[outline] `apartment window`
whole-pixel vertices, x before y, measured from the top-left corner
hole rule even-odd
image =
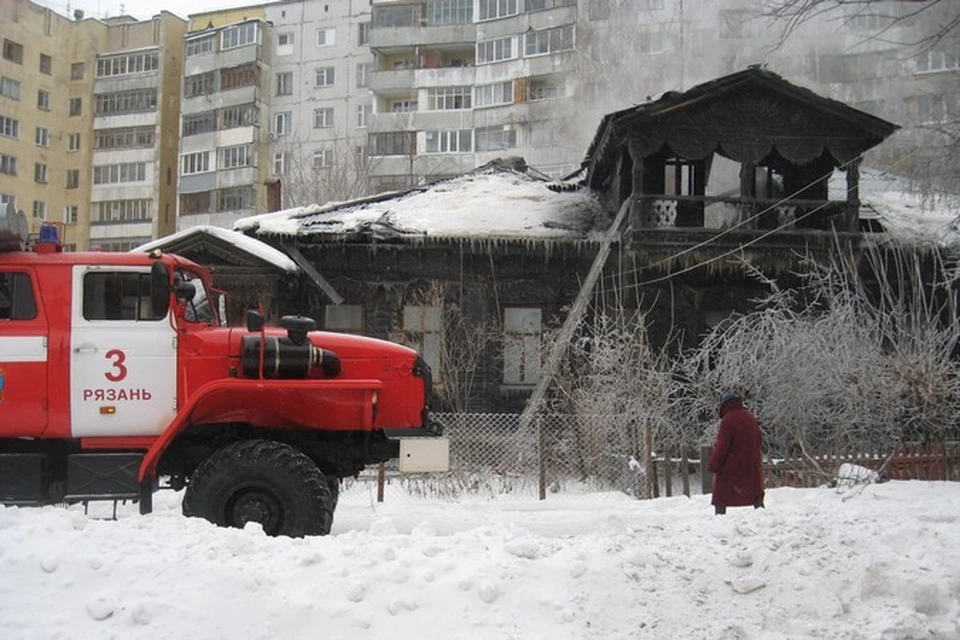
[[[275,96],[285,96],[293,94],[293,71],[288,71],[286,72],[278,72],[275,77],[276,79]]]
[[[956,69],[960,68],[960,57],[952,53],[942,50],[928,50],[917,58],[917,72],[932,72]]]
[[[485,85],[475,87],[475,107],[477,108],[496,105],[509,104],[513,102],[513,85],[512,81]]]
[[[21,98],[21,84],[19,81],[6,77],[0,77],[0,95],[19,101]]]
[[[363,308],[359,305],[351,305],[341,304],[339,305],[327,305],[325,309],[324,328],[329,331],[352,333],[361,333],[363,329]]]
[[[19,139],[20,122],[16,119],[4,116],[0,116],[0,135],[8,138]]]
[[[157,89],[138,89],[107,94],[96,94],[95,99],[95,115],[105,115],[153,111],[157,110]]]
[[[132,163],[121,163],[105,165],[95,165],[93,175],[93,184],[97,185],[102,184],[111,184],[129,182],[141,182],[146,180],[146,162],[134,162]]]
[[[223,189],[217,192],[216,210],[220,212],[250,209],[254,208],[254,194],[253,187],[248,186]]]
[[[84,68],[85,66],[83,62],[76,62],[71,64],[71,68],[70,77],[71,81],[75,81],[82,80],[84,76]]]
[[[313,169],[324,169],[333,166],[334,158],[334,152],[333,148],[327,147],[315,150],[313,157]]]
[[[504,308],[504,342],[503,365],[503,383],[510,385],[531,385],[536,383],[540,376],[540,349],[542,330],[542,313],[540,309],[532,308],[509,308]]]
[[[513,44],[514,38],[510,36],[494,40],[478,42],[476,58],[477,64],[487,63],[511,59],[515,57]]]
[[[155,128],[151,126],[107,129],[96,130],[94,140],[94,149],[101,150],[154,147],[155,138]]]
[[[14,208],[15,208],[16,199],[14,195],[10,194],[0,193],[0,210],[6,211],[8,204]]]
[[[335,44],[335,28],[326,28],[317,30],[317,46],[330,46]]]
[[[186,137],[215,131],[216,127],[216,112],[212,111],[208,111],[202,113],[186,115],[183,116],[182,125],[182,136]]]
[[[288,46],[292,46],[295,42],[294,38],[295,34],[291,32],[286,33],[282,33],[278,34],[277,39],[277,47]]]
[[[912,99],[916,106],[916,121],[922,124],[931,124],[945,122],[950,118],[950,111],[947,98],[942,95],[924,95]]]
[[[64,209],[64,216],[63,221],[68,224],[72,224],[78,221],[78,205],[66,205]]]
[[[275,113],[274,132],[277,136],[288,135],[292,132],[292,112],[288,112]]]
[[[273,172],[276,175],[284,175],[288,172],[289,166],[289,154],[285,152],[274,153]]]
[[[322,67],[315,70],[315,87],[326,87],[333,86],[335,81],[335,67]]]
[[[230,169],[246,167],[252,165],[252,147],[249,145],[237,145],[219,149],[219,160],[218,164],[220,169]]]
[[[468,129],[460,130],[438,131],[425,131],[425,153],[460,153],[472,151],[472,131]]]
[[[44,127],[36,127],[35,132],[35,145],[43,147],[49,147],[49,139],[50,135],[48,129]]]
[[[475,129],[475,146],[477,152],[512,148],[517,146],[517,134],[515,129],[509,125],[497,125],[499,126],[483,127]]]
[[[186,154],[181,156],[181,168],[180,175],[185,176],[209,172],[216,168],[211,163],[212,152],[206,151]]]
[[[37,108],[46,111],[50,110],[50,92],[43,90],[38,90]]]
[[[221,50],[225,50],[258,43],[258,26],[256,22],[249,22],[243,24],[225,28],[221,33]]]
[[[214,92],[215,75],[212,71],[206,73],[193,75],[184,78],[184,98],[188,98],[210,94]]]
[[[34,182],[45,184],[48,182],[48,166],[44,163],[39,163],[39,162],[35,164]]]
[[[537,101],[563,97],[565,96],[565,86],[563,80],[558,80],[551,78],[531,78],[527,84],[527,100],[532,101]]]
[[[212,196],[214,192],[210,191],[195,193],[181,194],[179,200],[179,215],[190,215],[214,211]]]
[[[259,111],[255,105],[250,104],[225,108],[219,111],[219,128],[222,130],[255,125],[259,123]]]
[[[17,64],[22,64],[23,58],[23,45],[8,39],[3,39],[3,58]]]
[[[405,5],[391,6],[381,5],[373,7],[372,11],[373,23],[376,28],[385,28],[406,27],[413,26],[416,17],[413,5]]]
[[[71,98],[69,101],[69,116],[80,116],[82,113],[82,98],[78,97],[76,98]]]
[[[418,109],[418,103],[416,100],[406,99],[402,99],[398,100],[390,100],[390,113],[397,113],[416,112]]]
[[[93,212],[94,222],[117,222],[142,221],[151,219],[152,201],[148,199],[132,199],[130,200],[116,200],[95,202]]]
[[[478,20],[481,21],[494,19],[518,14],[518,0],[478,0]]]
[[[97,58],[96,78],[127,75],[158,70],[159,56],[159,51],[150,51]]]
[[[68,189],[75,189],[79,187],[80,179],[80,173],[79,169],[71,169],[66,171],[66,175],[65,186]]]
[[[187,57],[201,55],[213,52],[214,48],[214,41],[215,37],[211,35],[190,40],[186,44],[185,53]]]
[[[372,105],[357,105],[357,122],[356,124],[357,128],[367,128],[369,120],[372,114]]]
[[[68,151],[73,152],[79,151],[81,146],[81,133],[68,133]]]
[[[220,90],[225,91],[248,86],[259,85],[259,68],[255,65],[246,65],[239,67],[225,69],[220,72]]]
[[[573,49],[574,41],[574,30],[572,25],[549,29],[525,34],[525,56],[532,56]]]
[[[0,173],[15,176],[17,175],[17,157],[0,153]]]
[[[451,110],[470,109],[472,105],[471,94],[472,94],[471,87],[467,86],[458,86],[456,87],[446,87],[432,88],[427,90],[428,104],[427,110],[431,111],[442,110]]]
[[[473,21],[473,0],[434,0],[427,3],[427,25],[468,24]]]
[[[370,142],[369,146],[371,155],[376,156],[407,155],[409,156],[416,155],[416,132],[388,132],[373,134],[370,137]]]
[[[42,220],[46,220],[46,203],[43,201],[33,200],[32,214],[34,219]]]
[[[358,23],[358,46],[366,46],[369,44],[370,22],[364,23]]]
[[[576,4],[576,0],[525,0],[525,10],[528,12],[543,10],[567,6],[572,6]]]
[[[49,55],[41,53],[39,56],[39,69],[40,73],[47,75],[52,75],[52,59]]]
[[[369,77],[372,70],[372,64],[368,63],[362,63],[356,65],[356,84],[357,88],[363,88],[368,86],[369,82]]]
[[[440,370],[440,354],[442,323],[442,313],[440,307],[434,306],[426,306],[404,305],[403,310],[402,323],[404,335],[404,341],[406,345],[418,351],[433,372],[433,382],[437,384]]]
[[[334,110],[331,106],[326,108],[320,108],[314,109],[313,116],[313,124],[314,128],[330,128],[334,126]]]

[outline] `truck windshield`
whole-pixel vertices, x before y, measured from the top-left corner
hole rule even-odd
[[[214,307],[211,303],[207,290],[201,277],[186,270],[179,270],[176,276],[177,282],[188,282],[194,285],[195,293],[191,299],[186,301],[186,306],[184,314],[184,319],[189,322],[218,324],[216,313]]]

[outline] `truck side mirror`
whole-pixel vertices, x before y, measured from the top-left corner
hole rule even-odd
[[[166,316],[169,308],[170,288],[170,275],[168,267],[161,260],[156,260],[151,266],[151,300],[155,317],[161,318]]]
[[[196,287],[193,283],[185,281],[181,281],[175,284],[175,294],[178,299],[187,300],[192,300],[196,293]]]
[[[246,310],[246,327],[248,331],[254,332],[258,332],[262,330],[264,326],[264,319],[262,314],[255,310]]]

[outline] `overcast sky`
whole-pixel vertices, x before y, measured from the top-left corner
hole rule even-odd
[[[191,14],[212,10],[257,4],[257,0],[33,0],[35,3],[50,7],[64,15],[71,16],[75,9],[83,10],[86,16],[99,18],[114,16],[124,13],[142,20],[150,18],[162,10],[167,10],[185,19]]]

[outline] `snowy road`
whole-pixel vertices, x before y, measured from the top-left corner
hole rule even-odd
[[[706,496],[639,502],[619,494],[550,495],[546,502],[514,497],[433,501],[393,492],[378,506],[367,487],[358,484],[343,494],[331,537],[295,540],[267,538],[254,528],[229,531],[179,516],[179,494],[158,494],[156,514],[140,518],[132,505],[122,508],[118,522],[94,519],[109,512],[107,505],[94,505],[87,517],[80,508],[0,509],[0,637],[7,638],[625,638],[960,638],[960,483],[893,482],[872,486],[847,500],[833,489],[769,491],[766,511],[732,510],[726,518],[713,516]]]

